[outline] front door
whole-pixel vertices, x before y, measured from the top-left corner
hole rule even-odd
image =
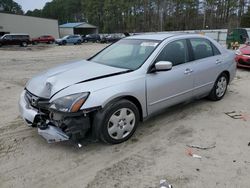
[[[13,43],[12,36],[10,35],[6,35],[3,39],[3,44],[6,45],[13,45]]]
[[[151,114],[157,111],[170,106],[176,104],[180,103],[193,97],[193,93],[192,93],[194,85],[193,64],[188,61],[190,60],[187,48],[187,42],[184,38],[183,40],[178,40],[168,43],[162,51],[157,58],[155,62],[164,61],[168,61],[172,62],[173,66],[172,70],[147,74],[146,80],[147,90],[147,98],[148,114]]]

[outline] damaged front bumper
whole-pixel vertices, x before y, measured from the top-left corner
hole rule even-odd
[[[71,139],[76,140],[85,137],[86,133],[90,130],[90,121],[89,114],[85,112],[75,113],[74,114],[70,113],[65,113],[53,112],[48,110],[41,109],[37,107],[32,106],[31,100],[27,98],[27,92],[30,95],[29,91],[24,90],[20,96],[19,105],[19,110],[22,117],[29,126],[34,127],[38,127],[38,133],[50,143],[65,141]],[[38,98],[35,95],[34,98]]]

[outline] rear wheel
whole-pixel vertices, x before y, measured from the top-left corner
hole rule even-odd
[[[22,42],[20,46],[25,47],[29,46],[28,45],[28,43],[26,42]]]
[[[227,90],[228,82],[229,84],[229,79],[227,75],[228,74],[222,73],[218,78],[216,81],[214,86],[211,92],[210,91],[209,99],[214,100],[212,101],[217,101],[222,99],[224,96]]]
[[[81,40],[78,40],[77,43],[79,45],[82,43]]]
[[[93,123],[94,128],[97,132],[97,137],[101,140],[106,143],[113,144],[118,144],[123,142],[129,139],[134,133],[138,125],[139,121],[139,112],[135,104],[127,100],[121,100],[116,102],[112,103],[106,107],[101,111],[97,113]]]

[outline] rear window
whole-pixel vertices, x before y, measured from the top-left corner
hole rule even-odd
[[[12,38],[15,39],[22,40],[29,39],[29,36],[27,35],[12,35]]]

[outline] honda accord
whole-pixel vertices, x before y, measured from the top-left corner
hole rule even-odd
[[[56,67],[40,74],[28,81],[20,97],[19,106],[21,115],[28,125],[38,128],[38,133],[50,143],[68,140],[78,140],[90,135],[93,139],[112,144],[117,144],[128,140],[134,133],[140,121],[144,120],[163,109],[183,102],[206,97],[214,101],[221,100],[225,94],[228,86],[235,76],[236,70],[235,54],[222,47],[215,41],[205,36],[193,34],[147,34],[127,37],[107,47],[89,59]]]

